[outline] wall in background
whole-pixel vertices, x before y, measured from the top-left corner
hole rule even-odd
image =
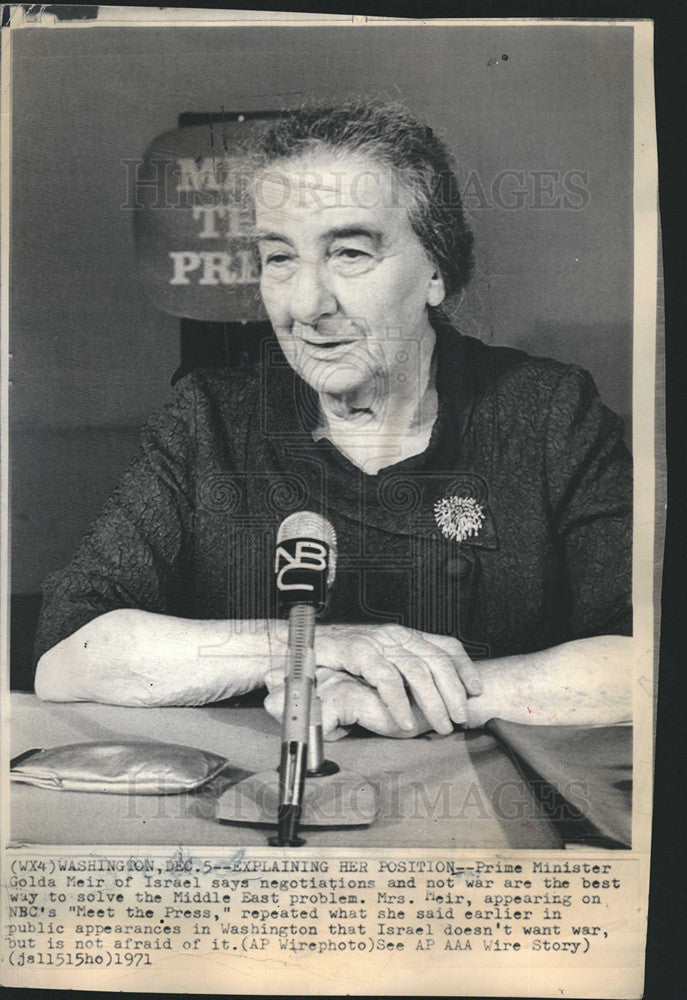
[[[465,333],[584,365],[591,370],[606,402],[627,417],[630,411],[632,294],[632,45],[630,29],[604,30],[580,25],[574,46],[575,29],[504,27],[497,43],[494,28],[400,28],[345,26],[333,28],[107,29],[17,33],[13,39],[15,100],[11,282],[13,591],[35,592],[45,574],[63,565],[132,453],[141,420],[165,400],[178,358],[179,321],[150,307],[137,281],[124,161],[140,157],[153,136],[174,127],[181,111],[271,109],[313,99],[328,105],[354,93],[400,98],[442,133],[456,153],[478,248],[478,272],[460,307],[459,324]],[[561,191],[537,192],[535,184],[553,185],[540,171],[587,175],[567,200],[582,207],[542,207]],[[493,199],[492,184],[501,176],[503,201],[521,207],[505,207]]]

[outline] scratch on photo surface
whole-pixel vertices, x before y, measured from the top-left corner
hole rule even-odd
[[[36,4],[23,6],[24,17],[29,20],[34,19],[39,20],[43,14],[53,15],[58,21],[87,20],[97,20],[100,8],[96,5],[50,5]],[[3,24],[4,22],[4,11],[3,13]]]

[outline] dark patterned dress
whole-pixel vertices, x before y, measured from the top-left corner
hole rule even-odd
[[[577,638],[605,634],[631,634],[632,470],[619,418],[601,403],[590,375],[582,369],[460,336],[444,323],[437,326],[438,415],[427,451],[369,475],[357,468],[326,439],[312,440],[319,415],[315,393],[290,369],[275,341],[267,341],[258,369],[198,371],[180,381],[170,402],[144,429],[140,451],[67,567],[46,579],[35,658],[97,616],[114,609],[129,608],[199,619],[258,619],[276,616],[272,566],[277,527],[290,512],[314,509],[331,519],[338,535],[339,565],[323,622],[395,622],[427,632],[456,635],[474,658],[531,652]],[[473,515],[467,522],[452,516],[461,510]]]

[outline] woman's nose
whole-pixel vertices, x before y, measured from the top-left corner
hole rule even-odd
[[[290,306],[292,317],[297,321],[306,325],[314,325],[320,317],[331,314],[337,310],[337,303],[329,282],[329,277],[322,264],[302,262],[298,268],[293,280]]]

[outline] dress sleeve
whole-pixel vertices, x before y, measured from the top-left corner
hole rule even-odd
[[[550,504],[562,560],[567,622],[562,622],[565,636],[570,639],[607,634],[632,635],[632,464],[629,452],[622,439],[622,420],[601,403],[592,377],[583,369],[569,368],[561,378],[553,396],[549,417],[546,447],[547,478]]]
[[[50,575],[43,584],[43,600],[34,650],[34,664],[49,649],[95,618],[111,610],[132,608],[161,613],[173,610],[181,593],[192,524],[192,477],[195,434],[195,385],[192,375],[179,384],[173,398],[159,414],[149,420],[143,430],[139,452],[80,545],[67,567]]]

